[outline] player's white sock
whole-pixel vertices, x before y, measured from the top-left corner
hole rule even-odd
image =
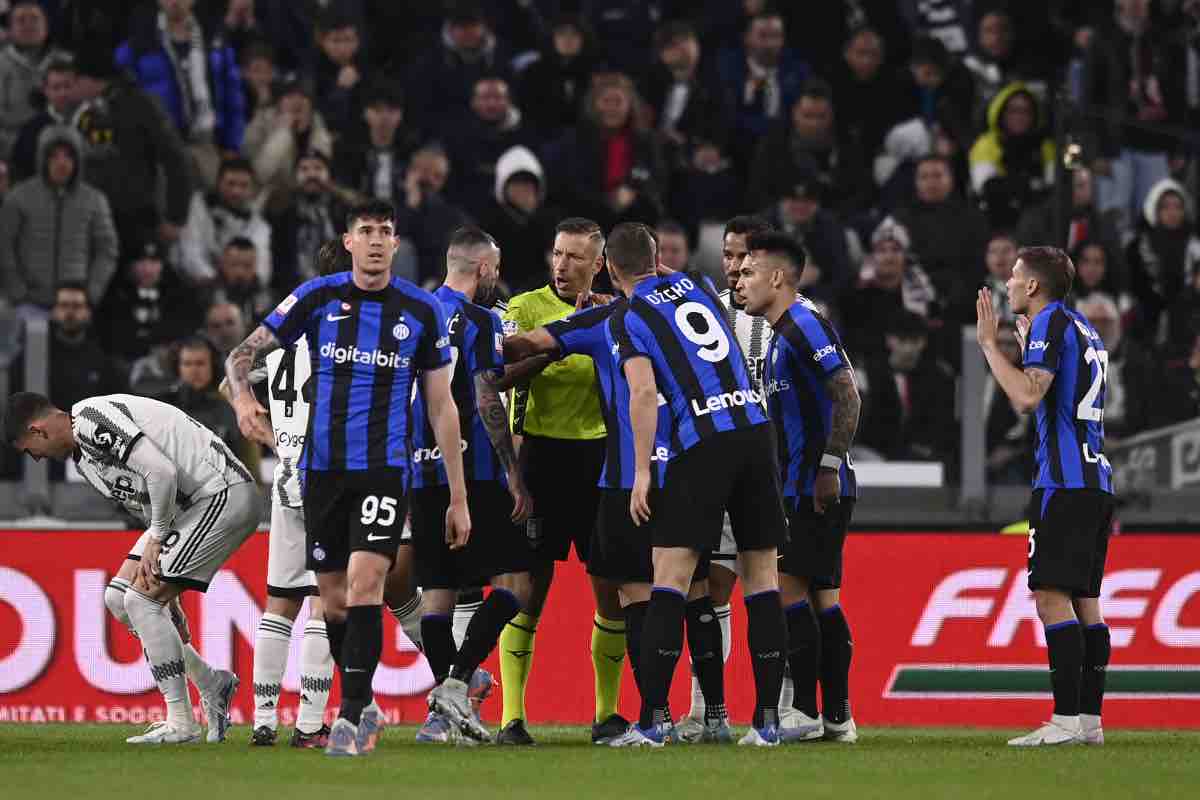
[[[130,582],[115,576],[106,587],[104,595],[104,602],[111,614],[135,635],[128,613],[125,608],[125,593],[130,587]]]
[[[194,723],[185,674],[183,646],[165,606],[143,595],[132,587],[125,592],[125,608],[142,644],[150,669],[167,705],[167,721],[179,725],[191,727]]]
[[[461,650],[469,624],[476,612],[482,605],[482,601],[466,603],[457,603],[453,611],[452,626],[452,633],[456,651]]]
[[[732,650],[731,629],[731,604],[725,604],[713,607],[721,629],[723,654],[723,662],[727,664]]]
[[[183,655],[187,676],[202,693],[210,692],[219,682],[217,671],[206,662],[191,643],[185,643],[183,647]]]
[[[408,637],[420,650],[423,646],[420,623],[422,611],[421,605],[422,590],[418,587],[412,598],[403,605],[397,608],[388,608]]]
[[[780,693],[779,704],[779,709],[788,709],[792,707],[794,696],[794,684],[789,674],[785,672]]]
[[[691,676],[691,687],[692,697],[691,704],[688,716],[694,719],[703,720],[705,716],[706,706],[706,702],[697,677],[693,673]]]
[[[278,709],[283,677],[286,667],[292,631],[292,621],[285,616],[264,612],[257,629],[254,650],[253,674],[255,711],[254,728],[265,726],[275,730],[278,720]]]
[[[300,656],[301,660],[301,692],[296,726],[301,732],[314,733],[323,726],[326,707],[332,685],[334,665],[330,649],[326,626],[324,620],[313,618],[305,624]]]

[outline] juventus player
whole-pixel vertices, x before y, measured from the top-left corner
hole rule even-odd
[[[143,734],[126,739],[131,744],[181,744],[199,741],[201,727],[194,721],[184,671],[195,679],[209,717],[208,741],[223,741],[228,725],[228,708],[239,681],[229,672],[212,670],[183,645],[168,608],[185,588],[205,591],[217,570],[257,527],[261,501],[252,475],[215,434],[178,408],[150,399],[121,393],[84,399],[63,412],[40,394],[23,392],[9,398],[5,429],[6,442],[37,460],[73,458],[81,475],[99,492],[145,522],[148,527],[131,553],[140,554],[135,580],[123,592],[123,610],[106,591],[106,605],[139,637],[149,668],[167,704],[167,719],[152,723]]]

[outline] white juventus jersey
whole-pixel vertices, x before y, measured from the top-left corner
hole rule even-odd
[[[146,524],[154,533],[166,533],[178,512],[235,484],[253,482],[253,477],[222,440],[206,427],[176,407],[141,396],[115,394],[84,399],[70,408],[76,444],[75,461],[80,474],[102,495],[112,500]]]
[[[309,416],[310,406],[304,396],[303,389],[311,374],[311,364],[308,346],[305,337],[289,348],[277,349],[266,356],[265,361],[270,411],[278,461],[274,473],[272,501],[286,507],[296,508],[303,507],[298,467],[305,439]]]
[[[734,331],[743,353],[756,390],[761,394],[765,359],[773,332],[765,317],[754,317],[739,309],[732,307],[732,290],[726,289],[718,295],[727,310],[727,318]]]

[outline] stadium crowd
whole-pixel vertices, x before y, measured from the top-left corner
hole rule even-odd
[[[754,212],[803,243],[810,255],[804,290],[838,326],[856,363],[865,401],[856,456],[943,461],[955,476],[958,442],[953,396],[961,361],[960,325],[974,322],[975,289],[987,283],[1010,325],[1003,289],[1019,245],[1064,244],[1077,268],[1075,304],[1102,335],[1111,355],[1105,423],[1113,439],[1196,416],[1200,409],[1200,236],[1197,226],[1195,148],[1185,132],[1200,119],[1200,3],[1195,0],[1050,0],[1036,4],[988,0],[834,0],[774,5],[764,0],[457,0],[402,4],[383,0],[0,0],[6,19],[0,65],[0,320],[50,319],[50,400],[63,409],[88,396],[127,391],[169,400],[204,422],[252,465],[258,449],[242,439],[231,409],[217,394],[224,357],[298,284],[314,276],[318,245],[340,233],[346,206],[372,197],[394,202],[401,244],[392,271],[426,286],[440,284],[448,234],[472,220],[500,242],[505,289],[512,294],[544,286],[554,225],[567,215],[656,225],[663,261],[676,270],[690,263],[706,224]],[[990,380],[985,396],[990,480],[1026,484],[1030,474],[1032,420],[1012,408]],[[13,391],[26,374],[18,336],[0,343]],[[1004,335],[1013,362],[1020,358],[1011,326]]]

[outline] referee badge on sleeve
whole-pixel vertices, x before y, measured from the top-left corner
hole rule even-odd
[[[502,323],[502,329],[504,336],[513,336],[519,333],[519,325],[513,320],[504,320]]]

